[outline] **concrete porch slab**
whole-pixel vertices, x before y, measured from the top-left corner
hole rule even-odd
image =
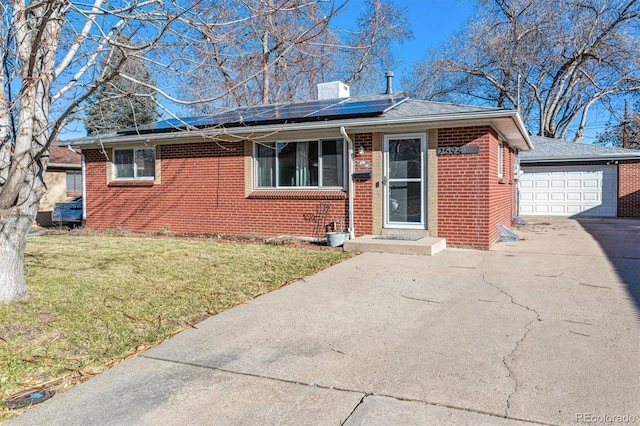
[[[379,239],[372,235],[366,235],[350,240],[345,241],[343,246],[345,251],[371,252],[384,253],[402,254],[425,255],[432,256],[446,248],[446,239],[442,238],[428,237],[424,237],[416,241],[406,240]]]

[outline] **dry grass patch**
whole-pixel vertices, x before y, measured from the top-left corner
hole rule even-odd
[[[171,239],[96,237],[65,235],[47,235],[29,238],[26,257],[27,282],[33,295],[27,300],[0,306],[0,400],[29,387],[54,380],[57,390],[70,386],[168,338],[186,327],[194,326],[200,320],[327,267],[349,257],[349,253],[268,245],[237,244]],[[0,421],[10,419],[16,412],[1,408]]]

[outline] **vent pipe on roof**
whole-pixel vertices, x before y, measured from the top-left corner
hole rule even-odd
[[[393,80],[394,74],[392,71],[388,71],[386,74],[386,79],[387,85],[385,94],[392,94],[393,92]]]

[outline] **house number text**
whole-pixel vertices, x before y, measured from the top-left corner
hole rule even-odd
[[[453,146],[449,147],[437,147],[437,155],[449,155],[470,154],[475,154],[479,153],[479,146]]]

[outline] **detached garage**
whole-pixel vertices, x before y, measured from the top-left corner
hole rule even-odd
[[[615,217],[617,213],[617,168],[613,165],[591,166],[527,167],[523,169],[523,173],[520,178],[520,215],[559,215],[563,216],[580,215],[607,217]]]
[[[640,151],[629,150],[575,143],[547,138],[531,137],[534,147],[532,151],[520,154],[521,172],[518,185],[519,195],[519,214],[525,216],[544,215],[542,216],[640,217]]]

